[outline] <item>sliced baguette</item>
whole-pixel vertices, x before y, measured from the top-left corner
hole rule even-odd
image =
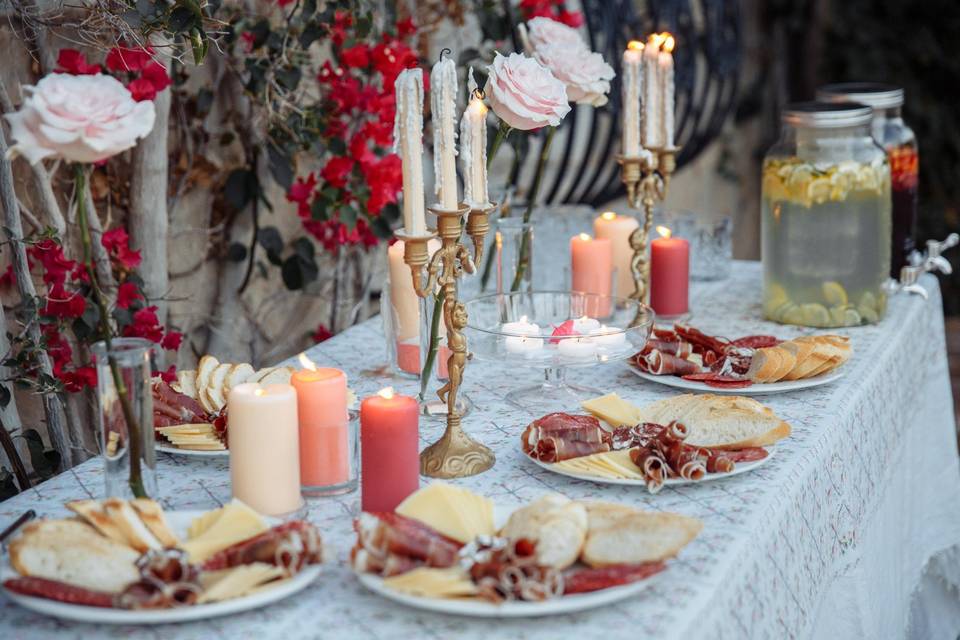
[[[256,372],[251,365],[247,363],[242,363],[233,366],[228,372],[224,382],[224,387],[223,394],[224,398],[228,397],[230,390],[240,384],[247,382]]]
[[[177,383],[178,391],[192,398],[197,399],[197,371],[193,370],[182,370],[177,372]]]
[[[134,565],[140,554],[128,546],[105,537],[86,524],[77,519],[64,520],[43,520],[26,525],[18,538],[11,542],[9,548],[11,565],[21,576],[31,576],[55,580],[93,590],[116,593],[139,579],[139,572]]]
[[[144,524],[163,546],[167,548],[179,546],[179,540],[170,527],[162,508],[157,502],[144,498],[138,498],[130,501],[131,505]]]
[[[91,500],[83,500],[73,501],[66,503],[66,507],[81,517],[84,521],[95,529],[102,535],[114,541],[121,543],[126,544],[126,537],[121,529],[115,524],[102,507],[99,501],[90,499]]]
[[[212,373],[206,386],[200,390],[201,402],[208,411],[215,413],[220,411],[226,403],[224,388],[226,377],[234,365],[223,363],[217,366]]]
[[[576,562],[587,534],[587,514],[583,505],[558,494],[547,494],[532,503],[513,512],[499,534],[511,540],[528,539],[535,543],[538,564],[563,570]]]
[[[247,382],[261,382],[263,378],[280,368],[278,367],[266,367],[256,371],[254,374],[247,379]]]
[[[769,347],[755,350],[751,360],[751,364],[745,375],[749,379],[757,383],[764,383],[772,381],[774,377],[781,367],[783,358],[780,354],[780,350],[776,347]]]
[[[279,367],[259,380],[260,384],[289,384],[294,369],[287,367]]]
[[[678,514],[634,511],[607,520],[604,525],[590,528],[580,559],[590,567],[602,567],[623,564],[634,564],[659,561],[674,557],[701,532],[703,524],[699,520]]]
[[[806,362],[811,358],[815,350],[815,344],[807,342],[801,342],[792,340],[788,343],[784,343],[784,347],[788,344],[792,346],[796,360],[794,366],[787,374],[783,376],[782,380],[787,381],[796,380],[801,378],[803,372],[811,370],[810,363]]]
[[[109,498],[103,501],[103,507],[113,523],[122,531],[129,545],[138,551],[142,553],[152,549],[160,549],[164,547],[127,501],[117,498]]]
[[[769,382],[775,382],[779,381],[792,370],[796,363],[796,359],[797,347],[788,342],[775,347],[782,360],[779,366],[772,376]]]
[[[209,383],[210,378],[213,372],[220,364],[216,357],[209,355],[205,355],[198,361],[197,373],[195,381],[195,386],[197,394],[197,400],[203,402],[200,398],[200,393]]]

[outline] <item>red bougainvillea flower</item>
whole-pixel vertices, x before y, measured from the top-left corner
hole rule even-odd
[[[91,366],[85,366],[69,371],[62,371],[58,377],[63,382],[65,390],[72,393],[81,391],[85,388],[95,388],[97,384],[97,376],[96,369]]]
[[[153,62],[151,55],[153,50],[146,48],[133,48],[118,46],[109,51],[105,60],[105,64],[108,69],[115,72],[133,72],[143,70],[149,63]]]
[[[353,68],[366,68],[370,63],[370,49],[366,44],[360,43],[351,47],[343,49],[340,53],[340,59],[345,66]]]
[[[157,90],[152,83],[144,78],[138,78],[129,83],[127,87],[135,101],[139,102],[146,101],[151,101],[155,99],[157,94]]]
[[[576,335],[574,328],[574,320],[567,320],[560,324],[555,326],[551,336],[557,337],[558,336],[565,336]],[[550,343],[558,343],[560,339],[551,339]]]
[[[157,61],[152,61],[143,68],[142,79],[146,80],[151,83],[155,91],[159,92],[171,85],[172,81],[166,67]]]
[[[44,315],[50,316],[62,319],[75,318],[82,316],[86,307],[86,301],[78,292],[67,292],[61,284],[57,284],[50,287],[47,297],[47,301],[43,311]]]
[[[377,161],[368,162],[362,166],[365,179],[370,188],[370,195],[367,202],[368,212],[372,215],[378,215],[386,204],[397,202],[397,194],[402,188],[402,161],[396,154],[390,154]]]
[[[139,300],[143,300],[143,297],[135,284],[131,282],[124,282],[118,287],[116,305],[118,308],[125,309],[129,308],[131,304]]]
[[[161,379],[169,384],[171,384],[177,381],[177,372],[176,365],[170,365],[166,370],[162,370],[157,372]]]
[[[182,333],[174,331],[168,331],[161,341],[162,348],[173,351],[177,351],[181,345],[183,337]]]
[[[311,336],[311,337],[315,343],[323,342],[332,337],[333,333],[322,323],[317,326],[315,332]]]
[[[328,185],[338,188],[342,188],[346,186],[347,179],[355,164],[353,159],[345,157],[334,156],[329,159],[319,174]]]
[[[117,227],[104,233],[101,238],[101,242],[103,246],[107,251],[112,261],[119,266],[128,270],[135,269],[140,263],[142,259],[140,251],[131,251],[129,244],[129,237],[126,231],[123,227]]]
[[[287,201],[299,203],[309,202],[317,185],[317,180],[315,174],[311,172],[306,178],[299,178],[290,188],[286,196]]]
[[[47,238],[36,243],[28,248],[28,255],[43,267],[43,280],[48,286],[61,285],[65,283],[67,276],[77,268],[78,264],[74,261],[67,259],[61,246],[54,240]]]
[[[584,23],[584,18],[581,12],[563,10],[558,14],[557,19],[560,22],[568,26],[575,28],[580,28]]]
[[[348,11],[340,10],[335,13],[334,24],[329,28],[332,42],[336,47],[342,46],[347,36],[346,30],[353,25],[353,17]]]
[[[243,43],[243,48],[244,52],[249,53],[253,52],[255,40],[255,35],[249,31],[245,31],[240,34],[241,39]]]
[[[416,34],[417,28],[413,21],[412,17],[396,23],[396,27],[397,33],[400,38],[404,38]]]
[[[0,277],[0,287],[7,288],[13,285],[14,278],[13,267],[10,263]]]
[[[57,61],[57,72],[66,73],[76,75],[91,75],[101,73],[101,66],[98,64],[90,64],[79,50],[67,48],[59,50]]]
[[[163,329],[159,324],[156,306],[151,306],[138,310],[133,315],[132,322],[123,328],[123,335],[127,337],[139,337],[147,339],[155,343],[159,343],[163,338]]]

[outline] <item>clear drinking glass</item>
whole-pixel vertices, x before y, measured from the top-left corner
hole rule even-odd
[[[106,497],[157,497],[156,456],[154,446],[153,413],[150,358],[153,344],[147,340],[139,338],[113,338],[109,351],[104,341],[92,345],[98,376],[98,409],[97,416],[105,465]]]
[[[504,294],[512,292],[530,292],[533,287],[534,222],[524,223],[521,216],[501,218],[496,222],[495,240],[496,254],[495,274],[497,285],[497,293]],[[525,265],[521,268],[520,262],[521,251],[526,253]],[[519,276],[518,269],[522,269]]]

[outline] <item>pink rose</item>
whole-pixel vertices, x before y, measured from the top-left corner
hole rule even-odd
[[[550,71],[536,60],[517,53],[511,53],[508,58],[497,53],[493,62],[488,68],[488,79],[484,91],[496,115],[508,125],[518,130],[529,130],[547,126],[557,126],[570,110],[565,86]]]
[[[18,112],[5,115],[11,127],[11,136],[15,142],[10,152],[23,155],[32,165],[48,157],[58,157],[72,162],[91,163],[103,160],[132,147],[152,130],[155,118],[154,104],[150,101],[136,102],[126,87],[113,77],[102,75],[74,75],[55,73],[43,77],[35,86],[24,86],[25,99]]]
[[[602,55],[583,48],[577,48],[561,43],[539,46],[535,51],[535,57],[553,73],[555,77],[565,84],[567,96],[570,101],[581,104],[587,104],[597,107],[604,105],[608,100],[607,96],[611,87],[610,82],[615,76],[615,70],[606,63]]]
[[[588,48],[577,29],[572,28],[562,23],[547,17],[536,17],[526,22],[530,46],[534,51],[543,46],[555,44],[563,44],[571,47]]]

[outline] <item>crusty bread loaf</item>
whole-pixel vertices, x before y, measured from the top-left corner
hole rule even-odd
[[[723,396],[715,394],[685,394],[660,400],[640,408],[638,413],[642,421],[664,424],[674,421],[682,422],[691,431],[685,442],[692,445],[717,448],[736,449],[753,446],[768,446],[790,435],[790,426],[774,414],[772,410],[751,398],[740,396]]]
[[[747,378],[758,383],[799,380],[816,376],[832,370],[847,360],[852,352],[848,337],[836,335],[820,335],[818,336],[802,336],[773,347],[758,349],[754,352],[751,364],[746,374]]]
[[[20,575],[39,577],[59,581],[89,589],[113,593],[118,592],[139,578],[139,573],[135,566],[139,554],[128,546],[109,539],[78,519],[63,520],[44,520],[28,524],[9,547],[11,564]]]
[[[579,556],[587,533],[587,514],[583,505],[558,494],[547,494],[526,506],[513,512],[499,534],[511,540],[525,538],[536,543],[536,551],[539,564],[563,569],[573,564]]]
[[[586,503],[590,526],[580,559],[590,567],[601,567],[622,564],[635,564],[664,560],[676,556],[680,550],[698,535],[702,528],[701,521],[683,515],[661,512],[645,512],[602,503]]]
[[[152,500],[144,498],[138,498],[130,501],[130,504],[136,512],[139,517],[149,530],[164,547],[168,548],[178,546],[179,542],[177,537],[170,527],[162,508],[158,503]]]

